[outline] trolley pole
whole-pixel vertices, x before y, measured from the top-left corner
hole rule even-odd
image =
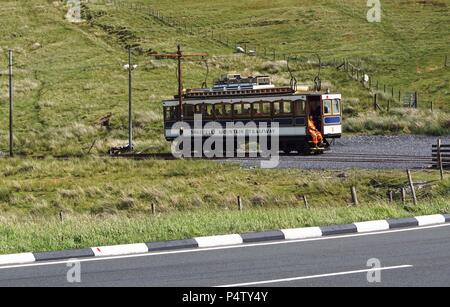
[[[13,81],[12,77],[13,69],[13,53],[12,49],[9,49],[9,145],[10,157],[13,157],[14,153],[13,152]]]

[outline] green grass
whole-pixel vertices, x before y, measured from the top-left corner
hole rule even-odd
[[[409,198],[407,205],[400,202],[400,188],[408,188],[406,174],[402,171],[368,171],[356,170],[334,171],[274,170],[248,170],[232,164],[220,164],[204,161],[115,160],[98,158],[62,160],[36,160],[10,159],[0,161],[0,253],[18,252],[28,250],[36,251],[110,244],[185,238],[194,236],[263,230],[291,227],[313,226],[373,219],[448,212],[450,195],[450,177],[441,182],[436,171],[413,171],[413,178],[416,183],[419,206],[413,207]],[[350,186],[357,186],[360,208],[351,207]],[[386,204],[388,190],[394,190],[395,204]],[[237,212],[237,195],[242,197],[245,212]],[[304,209],[302,195],[307,195],[310,208]],[[65,215],[65,222],[61,225],[58,219],[60,211]],[[151,203],[156,206],[157,216],[151,216]]]
[[[144,215],[130,216],[126,214],[115,216],[67,215],[62,224],[57,218],[51,217],[44,219],[33,218],[9,219],[0,223],[0,254],[35,251],[43,251],[80,248],[108,245],[192,238],[192,237],[268,230],[327,225],[390,218],[396,218],[449,212],[450,204],[445,199],[420,204],[415,208],[393,204],[379,203],[365,204],[358,208],[340,207],[327,207],[306,209],[299,205],[282,208],[248,208],[241,212],[235,209],[225,210],[199,209],[186,212],[180,212],[164,214],[157,216]]]

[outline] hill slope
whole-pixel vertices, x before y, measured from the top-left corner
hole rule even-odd
[[[15,51],[15,119],[17,148],[20,153],[33,154],[70,154],[86,152],[95,139],[94,151],[105,151],[108,146],[122,144],[126,138],[127,76],[122,67],[126,62],[125,46],[130,45],[138,46],[133,59],[139,66],[134,75],[134,103],[136,114],[136,139],[139,150],[159,151],[169,149],[161,134],[161,113],[159,100],[176,92],[175,65],[169,61],[154,61],[145,55],[146,51],[172,51],[179,42],[189,51],[208,52],[211,56],[209,82],[213,76],[229,71],[275,73],[278,84],[289,82],[289,77],[284,64],[259,57],[237,56],[232,54],[236,42],[248,41],[248,49],[256,49],[259,55],[266,53],[268,59],[274,47],[279,61],[283,54],[302,56],[307,61],[315,60],[314,53],[319,53],[324,60],[347,58],[357,61],[382,84],[388,84],[398,89],[418,90],[424,103],[433,100],[436,107],[449,109],[450,89],[450,70],[442,65],[450,43],[449,1],[401,1],[393,3],[383,3],[383,18],[380,24],[367,23],[365,1],[295,1],[291,0],[234,2],[219,0],[212,4],[208,1],[130,1],[107,5],[95,0],[83,6],[84,24],[71,24],[63,18],[67,10],[63,1],[22,0],[3,2],[0,14],[3,26],[0,30],[1,68],[6,69],[6,49],[12,47]],[[327,86],[343,91],[348,106],[360,113],[368,108],[370,94],[361,85],[334,69],[324,69],[321,74]],[[186,63],[186,86],[199,86],[205,78],[205,64],[200,61]],[[303,81],[310,81],[318,72],[314,65],[294,65],[296,75]],[[98,119],[113,112],[111,129],[99,128]],[[0,121],[1,151],[6,149],[7,121]],[[1,100],[7,100],[4,75],[2,82]],[[0,106],[3,115],[7,112],[7,105],[3,102]],[[153,17],[155,10],[166,19]],[[448,116],[440,119],[445,124]],[[172,27],[176,22],[180,27]]]

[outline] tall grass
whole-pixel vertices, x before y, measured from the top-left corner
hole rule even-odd
[[[438,136],[445,135],[450,135],[450,114],[445,112],[402,108],[396,108],[386,113],[370,112],[353,117],[347,118],[344,122],[344,129],[346,132],[359,133],[386,134],[397,134],[401,133],[410,134],[421,134]]]
[[[450,208],[449,200],[437,199],[431,202],[424,202],[413,208],[409,207],[404,207],[398,204],[372,203],[357,208],[341,207],[333,207],[305,209],[299,205],[282,208],[251,208],[241,212],[236,210],[208,209],[192,210],[188,212],[177,212],[155,216],[139,214],[130,216],[125,214],[114,216],[94,216],[82,214],[67,214],[63,223],[54,217],[46,218],[25,217],[19,218],[0,218],[0,254],[35,251],[43,251],[80,248],[117,244],[122,244],[191,238],[197,236],[202,236],[303,227],[316,226],[391,218],[407,217],[413,215],[422,215],[440,213],[448,213]]]

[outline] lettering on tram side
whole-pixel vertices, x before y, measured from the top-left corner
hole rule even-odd
[[[194,116],[194,124],[192,128],[188,122],[177,122],[170,128],[170,134],[176,137],[172,144],[171,149],[173,156],[177,158],[201,157],[214,158],[244,158],[247,154],[242,147],[246,145],[246,138],[249,146],[248,151],[248,156],[254,158],[259,156],[264,159],[260,161],[261,168],[276,168],[279,164],[279,143],[280,129],[278,123],[272,123],[270,128],[265,121],[258,124],[252,121],[247,123],[237,122],[227,122],[224,128],[219,122],[209,122],[203,126],[202,114],[198,114]]]

